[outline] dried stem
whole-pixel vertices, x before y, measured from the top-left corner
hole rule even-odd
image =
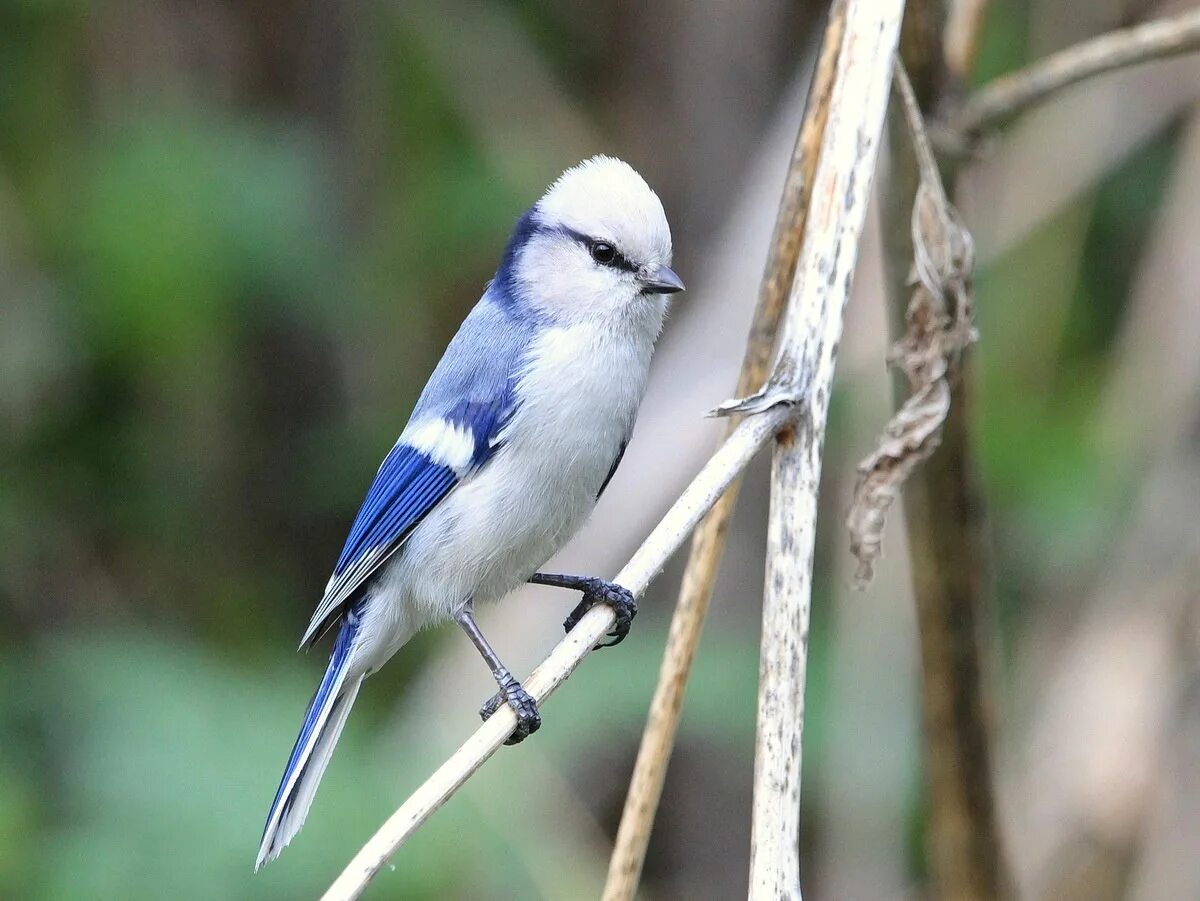
[[[632,901],[637,889],[678,726],[685,689],[713,590],[740,487],[740,479],[736,479],[696,529],[668,635],[664,656],[619,827],[603,896],[606,901]],[[846,0],[836,0],[831,10],[796,144],[789,167],[736,392],[745,395],[766,381],[779,324],[795,272],[818,151],[828,112],[829,93],[844,23]],[[737,425],[737,417],[728,420],[726,435]]]
[[[446,802],[503,743],[515,727],[515,716],[509,707],[502,706],[397,810],[358,853],[326,893],[324,901],[342,901],[357,898],[400,846],[441,806]],[[755,454],[791,416],[786,404],[744,421],[710,459],[617,576],[615,580],[639,596],[702,517]],[[614,620],[612,609],[602,605],[592,609],[522,684],[540,703],[570,676],[579,663],[612,627]]]
[[[848,5],[810,197],[810,205],[776,364],[767,386],[754,397],[725,407],[730,411],[770,409],[777,399],[802,395],[806,399],[793,428],[781,433],[775,447],[763,611],[752,820],[749,898],[800,898],[799,847],[800,785],[808,631],[821,453],[843,311],[856,263],[886,108],[892,67],[903,10],[903,0],[853,0]]]
[[[979,45],[979,39],[986,15],[988,0],[951,0],[944,29],[943,47],[947,74],[956,82],[965,85],[972,72]]]
[[[972,408],[971,356],[967,352],[947,374],[949,408],[941,425],[940,444],[905,484],[904,500],[921,646],[923,719],[929,804],[928,843],[936,897],[959,899],[991,899],[1007,896],[1010,884],[999,837],[994,806],[989,723],[979,629],[988,600],[985,515],[969,426]],[[902,341],[910,332],[909,312],[915,297],[912,279],[918,240],[913,211],[921,201],[922,167],[911,138],[912,129],[903,104],[895,105],[889,117],[889,173],[881,204],[886,271],[893,336]],[[933,74],[915,85],[922,111],[933,109],[959,88],[942,59],[903,57],[906,68]],[[897,379],[897,404],[901,405],[910,386],[908,379]],[[916,291],[927,290],[923,277]],[[953,197],[952,183],[944,192]]]
[[[1200,8],[1131,28],[1117,30],[1066,49],[1018,71],[993,80],[969,99],[951,121],[951,132],[968,142],[1043,100],[1053,93],[1095,75],[1200,49]]]

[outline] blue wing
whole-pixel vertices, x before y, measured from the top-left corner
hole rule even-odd
[[[380,467],[353,524],[329,582],[300,644],[307,647],[351,603],[381,566],[400,550],[414,529],[462,481],[475,475],[499,448],[499,437],[515,408],[515,384],[523,350],[528,342],[529,326],[508,314],[489,292],[464,323],[431,378],[414,411],[413,424],[440,422],[471,442],[469,459],[450,459],[435,448],[415,447],[402,437]]]
[[[397,444],[381,466],[355,519],[334,571],[334,579],[344,577],[375,548],[384,547],[407,532],[448,493],[458,480],[456,472],[450,467],[437,463],[426,454],[407,445]]]
[[[458,483],[459,478],[454,469],[436,462],[428,455],[405,444],[397,444],[382,464],[355,519],[324,595],[313,616],[301,642],[301,648],[310,645],[371,577],[403,544],[412,531],[425,517]]]

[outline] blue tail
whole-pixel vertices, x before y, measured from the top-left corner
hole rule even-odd
[[[325,674],[309,706],[267,818],[255,867],[256,871],[279,855],[302,826],[324,772],[361,684],[362,674],[346,678],[352,647],[361,622],[357,612],[352,607],[345,615]]]

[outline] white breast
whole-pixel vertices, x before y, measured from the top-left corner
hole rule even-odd
[[[531,347],[518,392],[519,406],[500,438],[501,447],[481,472],[460,485],[417,528],[383,580],[378,598],[394,625],[380,630],[391,632],[402,642],[415,628],[451,615],[469,597],[480,603],[500,598],[525,581],[579,529],[595,505],[596,496],[631,429],[644,391],[657,328],[646,328],[639,335],[617,334],[593,321],[545,329]]]

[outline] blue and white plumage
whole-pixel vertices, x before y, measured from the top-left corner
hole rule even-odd
[[[684,287],[670,269],[672,246],[661,201],[632,168],[619,160],[598,156],[565,172],[517,223],[495,277],[450,344],[424,390],[403,433],[379,469],[300,645],[309,646],[328,628],[338,628],[330,665],[309,707],[265,826],[256,869],[277,856],[300,828],[363,679],[377,670],[422,627],[456,617],[480,647],[510,704],[522,691],[473,626],[472,605],[498,599],[528,580],[581,527],[620,460],[645,389],[651,355],[666,313],[666,295]]]

